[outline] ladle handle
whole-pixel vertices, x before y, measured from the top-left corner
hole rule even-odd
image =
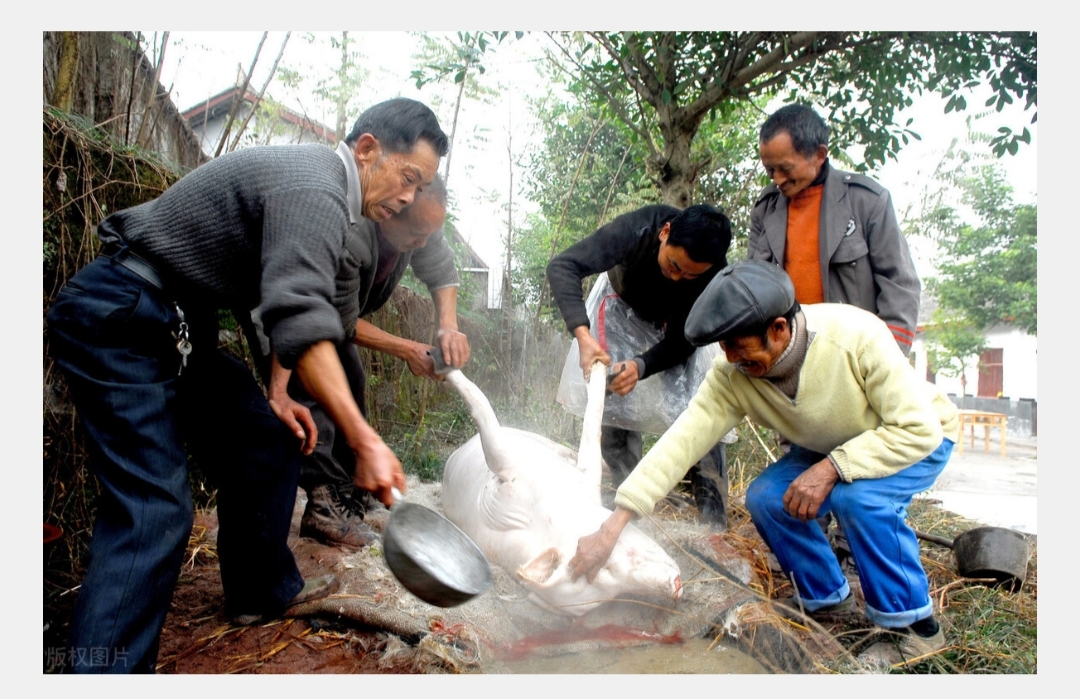
[[[915,530],[917,538],[919,538],[929,542],[938,544],[951,549],[953,548],[953,540]]]

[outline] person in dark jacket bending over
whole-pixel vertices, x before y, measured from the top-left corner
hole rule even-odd
[[[354,332],[356,312],[334,294],[350,229],[366,220],[382,221],[411,203],[417,191],[432,182],[449,142],[430,109],[415,100],[395,99],[372,106],[359,117],[362,135],[350,146],[305,145],[252,147],[227,154],[193,170],[153,201],[111,214],[98,227],[104,253],[84,267],[61,290],[47,316],[49,350],[68,381],[75,406],[88,434],[91,463],[101,487],[86,576],[78,593],[67,654],[75,672],[154,672],[160,636],[194,518],[187,469],[188,452],[216,480],[220,529],[217,539],[226,615],[242,625],[279,615],[291,605],[327,595],[338,585],[332,574],[304,582],[287,543],[301,455],[295,437],[274,412],[250,370],[218,349],[218,310],[227,308],[239,317],[259,306],[272,353],[285,368],[293,370],[340,430],[351,451],[355,483],[392,505],[392,488],[407,485],[399,460],[364,419],[344,376],[335,346]]]
[[[598,360],[613,368],[608,390],[624,397],[642,380],[656,373],[685,371],[696,348],[684,337],[683,328],[689,309],[715,273],[726,265],[726,255],[731,239],[731,225],[726,216],[709,205],[696,205],[683,210],[665,205],[652,205],[622,215],[551,259],[546,271],[554,298],[569,329],[578,342],[579,363],[584,373]],[[621,331],[617,325],[604,327],[588,314],[582,293],[582,281],[591,274],[605,273],[618,303],[624,303],[642,320],[664,329],[662,339],[651,347],[637,347],[635,355],[619,358],[615,365],[607,349],[598,339]],[[727,479],[725,447],[721,441],[690,473],[692,489],[702,520],[721,528],[726,526]],[[613,487],[617,487],[642,457],[641,433],[614,426],[606,416],[602,430],[602,452],[612,474]],[[680,411],[697,386],[691,386]]]
[[[359,276],[340,270],[338,295],[357,298],[360,309],[353,338],[338,345],[338,354],[359,408],[366,418],[366,376],[356,347],[383,352],[404,360],[413,374],[437,380],[429,345],[388,333],[364,319],[385,305],[409,266],[428,288],[434,304],[436,326],[434,339],[448,365],[461,368],[469,359],[471,351],[466,335],[458,330],[457,310],[458,277],[453,252],[443,233],[447,202],[447,189],[439,176],[415,196],[414,202],[390,218],[354,232],[364,237],[350,241],[355,249],[367,251],[356,257],[372,260],[372,264],[361,265]],[[275,361],[268,370],[269,352],[264,334],[246,329],[261,341],[251,349],[261,374],[267,378],[270,403],[304,443],[305,458],[302,462],[299,481],[308,498],[299,533],[327,544],[361,547],[373,544],[378,536],[364,521],[369,493],[356,488],[348,468],[350,450],[328,416],[308,394],[298,379]]]

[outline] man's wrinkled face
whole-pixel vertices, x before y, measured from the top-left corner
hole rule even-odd
[[[785,319],[779,318],[767,331],[766,340],[763,342],[761,337],[754,335],[733,338],[719,343],[728,362],[736,366],[740,372],[754,378],[760,378],[768,372],[783,353],[790,338],[790,330]]]
[[[691,259],[683,247],[669,244],[668,239],[670,232],[670,222],[665,224],[659,235],[661,243],[658,255],[658,263],[663,276],[674,281],[691,280],[695,279],[712,267],[712,263],[700,263]]]
[[[446,212],[444,207],[431,197],[424,196],[419,198],[403,212],[382,221],[379,225],[382,235],[400,253],[423,248],[434,233],[441,229],[444,223]]]
[[[760,159],[767,174],[785,196],[790,199],[808,187],[817,176],[827,156],[827,149],[823,144],[810,158],[795,150],[790,135],[785,131],[780,131],[770,141],[759,143]]]
[[[360,179],[363,200],[362,209],[364,216],[375,221],[383,221],[399,212],[412,202],[417,192],[434,180],[440,158],[431,143],[423,139],[418,140],[412,151],[405,153],[395,153],[384,151],[378,141],[369,134],[363,134],[357,141],[354,152]]]

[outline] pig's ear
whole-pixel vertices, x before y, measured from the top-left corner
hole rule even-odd
[[[546,584],[560,565],[562,558],[557,548],[553,547],[544,551],[517,569],[517,576],[520,582],[527,586],[542,586]]]

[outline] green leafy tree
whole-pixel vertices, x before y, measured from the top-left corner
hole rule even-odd
[[[913,102],[913,95],[932,90],[947,99],[945,111],[964,109],[970,89],[986,84],[994,91],[993,106],[999,110],[1018,99],[1033,111],[1037,104],[1037,40],[1034,32],[550,32],[554,52],[564,59],[572,86],[633,132],[647,150],[646,165],[659,184],[663,201],[683,208],[692,202],[695,183],[708,166],[712,152],[695,154],[694,142],[704,122],[711,118],[725,124],[739,107],[786,89],[791,97],[811,100],[825,110],[836,134],[829,145],[835,154],[854,143],[865,145],[863,169],[880,164],[897,153],[910,138],[918,138],[909,119],[899,125],[898,113]],[[1015,153],[1019,143],[1031,141],[1026,127],[1019,133],[1004,125],[991,144],[997,154]]]
[[[539,206],[539,214],[528,219],[518,237],[513,281],[516,295],[529,304],[539,304],[538,315],[545,318],[553,313],[546,287],[545,267],[550,258],[622,213],[662,200],[660,185],[645,163],[649,152],[635,131],[608,115],[604,109],[573,89],[561,90],[565,72],[556,66],[546,74],[553,87],[545,96],[531,100],[530,106],[541,131],[542,143],[528,154],[525,165],[528,197]],[[765,182],[755,157],[758,112],[746,107],[733,113],[728,120],[708,119],[702,125],[694,146],[705,164],[695,186],[693,203],[708,203],[723,209],[732,220],[737,241],[729,257],[733,260],[742,257],[753,197]]]
[[[928,361],[933,372],[959,378],[966,396],[966,371],[978,364],[976,359],[986,348],[986,331],[998,324],[1011,324],[1033,335],[1037,335],[1037,207],[1033,204],[1013,204],[1013,189],[1007,184],[1002,168],[959,147],[955,139],[933,172],[922,196],[922,214],[907,221],[907,234],[928,236],[939,246],[934,274],[926,279],[926,288],[936,305],[927,335]],[[986,141],[982,134],[970,134],[973,142]]]
[[[948,377],[960,379],[962,399],[967,397],[967,371],[977,366],[978,362],[977,358],[986,349],[987,343],[984,331],[965,318],[952,314],[945,308],[939,307],[934,311],[932,328],[927,332],[927,360],[933,374],[940,373]]]
[[[982,332],[997,324],[1011,324],[1037,336],[1037,206],[1033,204],[1014,205],[1012,189],[1007,183],[1001,169],[994,164],[983,164],[956,179],[962,193],[961,203],[969,209],[969,214],[943,203],[929,212],[924,231],[938,243],[940,253],[935,275],[927,280],[927,287],[937,300],[939,307],[962,318]]]

